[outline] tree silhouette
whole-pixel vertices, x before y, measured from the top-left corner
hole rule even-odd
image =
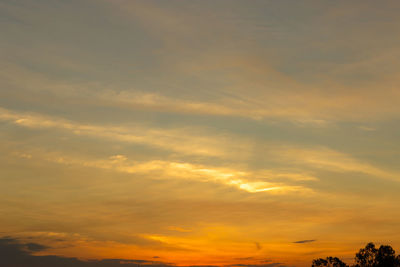
[[[400,267],[400,255],[396,256],[395,252],[391,246],[387,245],[381,245],[378,250],[373,243],[368,243],[365,247],[359,250],[355,257],[355,265],[352,267]],[[336,257],[328,257],[325,259],[320,258],[318,259],[314,259],[312,263],[312,267],[345,267],[349,266]]]
[[[377,266],[400,266],[400,264],[399,257],[396,258],[395,251],[389,246],[380,246],[376,258],[376,260],[378,264]]]
[[[356,263],[355,267],[395,267],[400,266],[400,257],[395,255],[395,252],[391,246],[385,245],[381,245],[378,250],[373,243],[368,243],[365,248],[360,250],[356,255],[355,259]]]
[[[361,249],[360,249],[358,253],[356,253],[355,259],[356,263],[355,267],[375,267],[376,265],[376,258],[378,250],[379,249],[376,249],[374,244],[372,243],[368,243],[365,248]]]
[[[328,257],[325,259],[321,259],[323,258],[313,260],[312,267],[345,267],[349,266],[347,265],[338,258],[336,257]]]

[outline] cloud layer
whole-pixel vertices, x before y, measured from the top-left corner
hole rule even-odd
[[[383,4],[371,1],[254,1],[250,4],[239,1],[156,1],[100,0],[42,1],[22,0],[0,2],[1,31],[0,78],[0,203],[2,236],[11,236],[0,241],[3,251],[9,251],[18,264],[39,264],[97,266],[142,265],[157,266],[309,266],[312,259],[332,255],[347,257],[366,242],[389,243],[396,249],[400,246],[398,204],[400,200],[399,81],[399,1],[387,1]]]

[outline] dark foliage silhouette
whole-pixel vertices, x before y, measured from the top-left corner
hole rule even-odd
[[[355,259],[356,263],[355,267],[395,267],[400,266],[400,258],[396,256],[394,251],[391,246],[385,245],[381,245],[378,250],[373,243],[368,243],[365,248],[360,250],[356,255]]]
[[[338,258],[336,257],[328,257],[325,259],[317,259],[313,260],[312,267],[347,267],[347,265]]]
[[[360,249],[358,253],[356,253],[355,258],[355,263],[352,267],[400,267],[400,255],[396,256],[395,252],[391,246],[387,245],[382,245],[377,249],[373,243],[368,243],[365,248]],[[321,259],[323,258],[313,260],[312,267],[345,267],[349,266],[336,257],[328,257],[325,259]]]

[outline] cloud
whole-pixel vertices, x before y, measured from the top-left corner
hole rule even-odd
[[[192,230],[191,229],[187,229],[180,227],[174,226],[170,226],[166,228],[171,231],[184,232],[182,233],[192,232]]]
[[[127,143],[133,143],[142,144],[188,155],[217,156],[226,156],[233,155],[229,151],[236,150],[245,151],[247,144],[239,141],[234,144],[227,142],[227,135],[222,136],[214,135],[210,136],[197,134],[192,130],[182,128],[178,129],[164,129],[147,127],[143,125],[138,125],[134,127],[114,126],[106,126],[75,122],[61,118],[37,114],[16,112],[6,109],[0,107],[0,120],[7,121],[19,126],[23,127],[39,129],[60,129],[78,135],[102,138]]]
[[[4,253],[4,250],[10,249],[10,251],[13,250],[20,251],[21,254],[33,252],[37,252],[46,250],[49,247],[40,244],[34,243],[19,243],[17,240],[10,237],[2,237],[4,238],[0,238],[0,247],[2,247],[2,249],[0,249],[0,251]]]
[[[32,243],[27,243],[28,244],[25,244],[26,247],[29,251],[36,252],[45,250],[49,247],[40,244]]]
[[[156,261],[111,259],[93,260],[84,261],[76,258],[72,258],[57,256],[41,256],[33,255],[32,253],[44,250],[48,248],[40,244],[32,243],[23,243],[16,239],[10,238],[0,238],[0,254],[1,264],[5,266],[32,267],[52,267],[56,266],[71,267],[113,267],[122,266],[126,267],[131,266],[137,267],[138,266],[147,266],[151,267],[160,266],[169,266],[168,264]]]
[[[23,49],[24,45],[14,45],[19,41],[12,33],[7,50],[12,54],[23,51],[24,61],[12,63],[19,66],[12,68],[4,63],[2,67],[2,77],[6,84],[18,89],[6,94],[13,94],[21,100],[24,96],[22,92],[31,90],[41,104],[47,104],[39,96],[52,92],[60,104],[78,99],[78,103],[95,103],[99,105],[181,113],[244,117],[252,119],[275,118],[310,123],[323,124],[328,121],[380,118],[399,115],[398,103],[400,96],[396,87],[398,80],[396,71],[388,78],[387,71],[398,70],[398,50],[395,45],[398,39],[381,20],[375,22],[375,27],[380,28],[375,34],[382,34],[381,43],[371,44],[370,31],[360,23],[359,14],[353,13],[360,5],[353,5],[349,16],[342,21],[342,6],[338,16],[338,7],[317,7],[324,16],[313,16],[305,21],[305,26],[312,21],[322,22],[308,24],[311,30],[291,32],[288,26],[295,21],[288,22],[283,15],[276,21],[273,16],[254,17],[250,19],[234,5],[227,10],[217,6],[210,11],[208,5],[174,5],[168,6],[152,3],[138,3],[130,1],[108,1],[107,14],[116,24],[107,24],[103,27],[89,28],[93,21],[79,20],[68,25],[76,30],[70,31],[57,20],[52,21],[64,30],[70,40],[76,40],[83,28],[93,40],[103,40],[106,33],[113,32],[116,40],[124,40],[125,46],[105,42],[104,50],[93,49],[92,42],[79,44],[80,55],[88,53],[91,57],[72,57],[55,51],[70,52],[62,44],[39,38],[35,46]],[[122,77],[131,76],[132,67],[142,67],[137,58],[145,57],[151,70],[144,74],[157,76],[160,83],[144,83],[137,74],[129,90],[116,79],[111,83],[102,77],[93,78],[88,69],[99,69],[98,61],[93,61],[92,56],[107,61],[109,54],[118,58],[126,70],[121,73]],[[45,14],[67,16],[51,5],[43,6],[44,12],[34,13],[26,6],[22,5],[17,8],[11,5],[5,4],[6,9],[26,23],[35,25],[43,37],[47,37],[45,23],[41,18]],[[21,66],[32,64],[26,56],[40,56],[38,67],[71,66],[60,69],[73,69],[78,73],[89,74],[81,84],[66,82],[65,76],[54,78],[51,72],[34,72]],[[361,66],[366,74],[374,74],[380,77],[378,82],[359,85],[349,84],[344,76],[355,76],[355,80],[365,80],[357,75]],[[356,60],[347,53],[351,42],[358,50],[366,49],[366,54]],[[338,24],[354,19],[355,32],[339,31]],[[335,80],[327,83],[303,74],[305,69],[318,70],[316,76],[324,75],[321,80]],[[143,43],[133,38],[127,38],[127,32],[120,29],[133,27]],[[321,50],[329,55],[329,51],[333,46],[336,53],[335,60],[329,57],[318,60],[312,60],[321,56]],[[286,59],[305,52],[312,48],[311,56],[295,61]],[[267,45],[265,40],[274,40],[273,32],[283,33],[289,40],[276,39]],[[186,98],[178,93],[200,91],[195,99]],[[90,6],[95,13],[103,5],[103,1]],[[173,78],[158,76],[156,72],[158,68],[161,73],[167,72]],[[368,4],[365,10],[371,16],[374,5]],[[192,77],[184,83],[175,82],[180,77]],[[82,10],[72,3],[64,6],[77,10]],[[257,25],[264,25],[262,33],[255,31]],[[39,53],[48,46],[53,53]],[[107,68],[107,76],[114,77],[115,73]],[[260,4],[260,9],[269,12],[270,8]],[[338,65],[336,58],[347,58]],[[320,35],[328,39],[321,44]],[[141,32],[152,38],[141,38]],[[131,50],[131,44],[137,45],[138,49]],[[290,8],[281,8],[287,12],[292,12]],[[16,32],[15,27],[10,27],[10,32]],[[319,25],[329,26],[328,31]],[[214,97],[207,97],[210,90]],[[329,37],[325,32],[334,32]],[[23,33],[27,29],[17,28]],[[398,24],[397,18],[391,23]],[[115,25],[125,25],[115,29]],[[310,81],[302,84],[302,79]],[[197,83],[204,87],[195,87]],[[297,42],[301,39],[308,42]],[[179,88],[175,91],[170,87]]]
[[[281,159],[294,164],[305,165],[310,168],[319,169],[323,169],[336,172],[357,172],[362,173],[380,178],[399,181],[399,174],[393,171],[382,169],[366,162],[361,161],[347,154],[324,147],[312,149],[302,148],[290,148],[286,149],[284,148],[275,152]]]
[[[301,240],[293,242],[294,243],[300,244],[307,243],[315,242],[317,240]]]
[[[102,169],[131,174],[151,175],[159,178],[156,179],[184,179],[205,182],[217,183],[233,187],[249,193],[257,193],[266,192],[276,194],[296,193],[305,194],[312,194],[313,190],[302,185],[296,185],[290,184],[280,181],[282,178],[286,178],[294,182],[299,181],[317,181],[317,178],[305,174],[299,173],[280,172],[279,170],[264,170],[256,171],[236,169],[231,167],[219,167],[185,162],[171,161],[165,160],[135,161],[129,160],[125,155],[116,155],[112,156],[107,159],[86,159],[75,156],[70,156],[57,153],[39,152],[36,157],[46,161],[66,165],[76,165],[85,167]],[[14,153],[18,156],[23,157],[20,153]]]
[[[260,120],[270,118],[278,118],[295,122],[302,125],[324,125],[328,122],[321,118],[315,118],[311,115],[314,111],[308,111],[301,107],[290,106],[272,106],[266,109],[265,104],[256,99],[250,99],[243,95],[238,95],[234,97],[225,98],[218,98],[211,100],[193,100],[176,97],[171,97],[163,95],[159,93],[149,93],[137,91],[117,91],[107,90],[97,95],[100,101],[116,106],[131,109],[141,109],[162,112],[166,112],[197,115],[221,116],[240,117],[255,120]],[[289,94],[286,99],[290,98]]]
[[[129,259],[110,259],[84,260],[72,257],[68,257],[53,255],[46,255],[46,250],[50,250],[53,248],[36,243],[26,243],[22,240],[10,237],[4,238],[0,238],[0,253],[1,263],[5,266],[32,267],[52,267],[56,266],[71,267],[123,267],[135,266],[160,267],[177,266],[173,264],[159,261],[160,257],[156,256],[150,257],[155,260]],[[215,267],[219,266],[230,267],[285,267],[281,264],[272,262],[269,260],[261,260],[251,257],[239,258],[234,260],[259,262],[261,263],[249,264],[217,265],[182,265],[185,267]],[[37,256],[37,252],[41,252],[41,254]]]
[[[378,130],[376,128],[365,126],[359,126],[358,128],[361,130],[369,132],[372,132]]]
[[[41,73],[37,73],[11,64],[3,64],[3,77],[8,87],[16,87],[15,91],[20,93],[11,92],[4,96],[24,102],[23,96],[30,95],[32,99],[38,99],[39,103],[49,105],[45,102],[55,101],[60,105],[71,105],[77,102],[81,105],[111,107],[121,110],[140,110],[195,115],[240,117],[254,120],[273,119],[293,122],[298,125],[328,126],[330,122],[345,121],[368,121],[400,116],[400,112],[397,106],[400,94],[389,85],[399,81],[393,79],[372,83],[366,88],[354,88],[344,85],[332,83],[314,86],[305,85],[276,70],[254,55],[232,53],[228,54],[215,51],[210,55],[198,54],[192,55],[198,60],[193,60],[196,64],[184,62],[180,69],[174,71],[175,75],[186,75],[195,76],[193,84],[210,78],[201,76],[196,77],[196,73],[220,73],[221,78],[214,78],[216,84],[220,85],[219,79],[225,80],[226,86],[212,86],[213,93],[211,98],[206,92],[211,88],[204,89],[194,97],[182,95],[175,91],[168,91],[155,88],[134,87],[129,89],[124,88],[118,83],[112,85],[111,89],[101,82],[74,83],[52,79]],[[387,84],[387,89],[381,89],[383,84]],[[321,90],[321,86],[328,89]]]
[[[176,69],[177,73],[193,76],[196,72],[216,72],[221,74],[229,84],[223,87],[213,88],[213,96],[209,97],[206,93],[191,97],[186,97],[174,92],[167,93],[156,88],[136,88],[126,89],[117,84],[111,89],[100,82],[89,82],[80,84],[50,79],[45,75],[36,73],[19,67],[4,65],[3,75],[9,86],[18,88],[19,93],[11,98],[25,101],[22,95],[31,95],[33,99],[40,98],[42,102],[56,101],[61,105],[79,103],[92,107],[96,106],[111,107],[121,110],[140,110],[195,115],[240,117],[254,120],[273,119],[293,122],[297,125],[328,126],[331,122],[344,121],[368,121],[400,116],[400,112],[396,104],[400,98],[400,94],[388,86],[384,94],[375,88],[381,88],[380,84],[372,84],[361,93],[360,89],[342,85],[346,89],[337,89],[338,85],[333,83],[324,86],[326,90],[304,85],[281,73],[252,55],[224,55],[215,56],[199,54],[194,56],[198,58],[196,66],[188,65],[181,66],[184,72]],[[193,83],[200,81],[206,78],[199,76]],[[398,81],[389,80],[385,82],[390,84]],[[22,82],[19,77],[26,77]],[[226,69],[232,70],[227,73]]]

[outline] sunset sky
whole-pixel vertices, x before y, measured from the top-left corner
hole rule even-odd
[[[351,264],[355,251],[369,242],[391,245],[400,253],[400,1],[340,0],[336,1],[282,0],[179,0],[0,0],[0,238],[43,246],[32,250],[33,255],[52,255],[89,260],[119,259],[142,260],[144,265],[164,264],[184,266],[201,265],[228,266],[310,266],[313,258],[337,256]]]

